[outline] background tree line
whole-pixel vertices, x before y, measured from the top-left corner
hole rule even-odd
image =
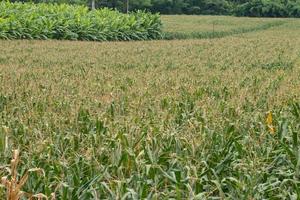
[[[265,17],[300,17],[300,0],[20,0],[23,1],[32,1],[36,3],[42,2],[59,3],[65,3],[85,5],[97,8],[108,7],[126,12],[127,10],[132,11],[140,9],[163,14],[199,14],[222,15],[235,15],[242,16]],[[21,1],[19,0],[11,0],[14,1]]]

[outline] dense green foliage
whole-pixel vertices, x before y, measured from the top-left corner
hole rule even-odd
[[[145,9],[154,12],[159,12],[163,14],[202,14],[225,15],[230,15],[234,14],[242,16],[254,16],[258,17],[262,16],[267,17],[300,17],[300,0],[129,0],[129,10]],[[127,0],[95,0],[96,7],[106,7],[115,8],[123,11]],[[33,2],[42,2],[73,3],[78,4],[91,5],[91,0],[33,0]],[[25,1],[30,1],[28,0],[22,0]]]
[[[237,7],[236,12],[237,15],[244,16],[265,17],[300,17],[300,1],[296,2],[297,1],[287,1],[261,0],[253,0],[241,5]]]
[[[81,40],[107,41],[114,40],[136,40],[157,39],[161,38],[161,22],[159,16],[140,11],[129,14],[124,14],[108,9],[104,9],[89,11],[88,7],[62,4],[60,5],[50,4],[12,3],[4,2],[0,2],[0,38],[13,39],[58,39]]]

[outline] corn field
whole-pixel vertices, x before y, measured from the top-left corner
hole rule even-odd
[[[12,194],[28,193],[33,197],[64,200],[133,199],[191,199],[195,200],[236,199],[289,199],[296,200],[300,198],[300,78],[300,21],[293,19],[258,19],[208,16],[202,17],[184,16],[194,28],[193,32],[210,31],[212,21],[216,22],[215,31],[230,31],[238,26],[244,28],[255,27],[267,23],[281,23],[274,26],[217,38],[203,39],[142,41],[130,42],[106,42],[41,40],[0,40],[0,177],[3,185],[0,189],[0,198],[9,195],[11,183],[20,186],[18,180],[26,176],[26,181]],[[179,24],[174,28],[168,20],[163,22],[168,32],[181,32],[185,24]],[[107,9],[95,13],[115,13]],[[182,16],[173,16],[176,23]],[[16,4],[22,7],[28,4]]]

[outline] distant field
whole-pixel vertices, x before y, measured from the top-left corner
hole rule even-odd
[[[251,32],[259,30],[264,30],[274,26],[278,26],[289,21],[293,21],[291,19],[257,18],[238,17],[224,16],[206,16],[170,15],[168,16],[166,15],[161,17],[164,25],[164,30],[167,39],[172,39],[203,38],[214,38],[221,37],[248,32]]]
[[[253,27],[261,24],[280,20],[280,19],[256,18],[237,17],[223,16],[202,16],[190,15],[192,16],[186,15],[163,15],[162,18],[164,25],[165,31],[170,32],[180,32],[185,33],[200,32],[207,32],[215,30],[216,31],[229,31],[236,28],[243,27]]]
[[[274,26],[241,34],[237,33],[214,39],[134,42],[109,42],[34,41],[20,40],[10,41],[0,40],[0,166],[9,163],[12,149],[20,148],[22,159],[20,172],[33,167],[39,167],[45,169],[45,177],[32,175],[23,190],[49,195],[55,191],[58,199],[68,200],[73,199],[248,199],[300,199],[300,145],[299,141],[300,123],[300,21],[292,19],[254,19],[225,17],[163,16],[166,32],[189,34],[193,32],[211,31],[213,22],[215,31],[230,31],[237,27],[256,27],[263,23],[283,22]],[[5,192],[0,187],[0,197]],[[0,177],[6,173],[0,170]]]

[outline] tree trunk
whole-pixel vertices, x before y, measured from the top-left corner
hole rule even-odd
[[[124,0],[124,12],[127,13],[129,12],[129,0]]]
[[[91,5],[91,9],[94,10],[95,8],[95,0],[92,0]]]

